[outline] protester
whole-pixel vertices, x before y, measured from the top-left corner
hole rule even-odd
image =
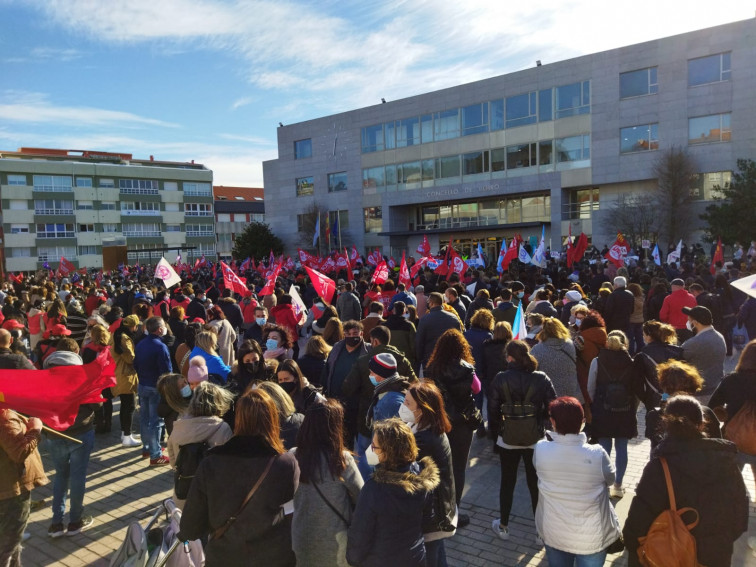
[[[641,352],[649,357],[658,364],[665,362],[671,359],[683,360],[683,349],[677,345],[677,335],[674,328],[670,325],[662,323],[658,321],[648,321],[643,324],[643,340],[645,344]]]
[[[257,384],[252,388],[261,390],[268,394],[275,404],[278,413],[279,421],[281,442],[286,450],[290,450],[296,446],[296,441],[299,430],[304,419],[304,414],[296,409],[289,395],[275,382],[265,381]]]
[[[307,341],[304,354],[299,358],[297,362],[303,374],[311,384],[317,387],[321,386],[321,378],[326,364],[326,360],[330,352],[332,347],[326,343],[322,337],[314,335]]]
[[[217,345],[216,349],[224,364],[229,367],[235,362],[235,354],[237,338],[236,332],[219,305],[215,305],[207,311],[207,324],[206,328],[214,330],[217,336]]]
[[[304,414],[314,404],[323,401],[323,397],[317,388],[311,385],[302,373],[296,361],[289,359],[282,362],[278,367],[276,371],[276,377],[279,385],[291,399],[297,412]]]
[[[229,373],[231,369],[223,360],[219,355],[217,351],[217,335],[215,330],[203,330],[196,335],[195,339],[195,346],[190,352],[189,357],[189,361],[196,357],[201,357],[205,362],[209,374],[214,376],[219,384],[225,384]]]
[[[532,347],[530,353],[538,363],[538,369],[545,373],[550,379],[558,396],[574,397],[584,403],[577,376],[576,357],[576,351],[567,328],[557,318],[548,318],[544,320],[541,332],[537,336],[538,344]]]
[[[724,365],[726,354],[726,345],[724,337],[714,329],[712,314],[706,307],[700,306],[690,308],[685,306],[682,310],[688,318],[687,328],[695,332],[694,336],[688,339],[681,345],[684,359],[697,368],[704,380],[703,389],[699,395],[706,397],[710,396],[718,385],[724,374]],[[709,399],[701,399],[705,403]]]
[[[276,359],[280,364],[283,360],[290,359],[294,356],[294,339],[287,328],[281,325],[268,323],[263,330],[264,360],[269,360]]]
[[[434,350],[436,344],[443,333],[451,328],[462,332],[462,325],[459,319],[442,309],[443,301],[443,297],[440,293],[434,292],[427,298],[428,311],[426,315],[421,318],[417,331],[416,338],[416,359],[418,365],[426,365]]]

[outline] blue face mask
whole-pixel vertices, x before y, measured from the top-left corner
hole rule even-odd
[[[278,341],[274,339],[267,339],[266,342],[266,349],[269,350],[274,350],[278,348]]]
[[[516,296],[519,298],[523,298],[524,296],[524,292],[520,291],[521,292],[517,292]]]
[[[670,397],[668,393],[662,393],[661,398],[662,401],[666,402],[669,398]]]
[[[370,375],[369,379],[373,385],[373,386],[377,386],[379,382],[378,381],[374,376]]]
[[[265,325],[267,321],[266,318],[256,318],[256,324],[261,327]]]
[[[192,393],[191,387],[189,385],[185,385],[181,390],[181,395],[183,398],[187,398],[191,397]]]

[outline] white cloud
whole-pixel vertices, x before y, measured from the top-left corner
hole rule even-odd
[[[71,48],[34,47],[27,55],[11,56],[6,57],[2,60],[7,63],[23,63],[46,62],[50,61],[67,62],[79,59],[84,56],[84,52]]]
[[[233,102],[231,106],[231,110],[235,110],[253,103],[257,99],[254,97],[241,97]]]

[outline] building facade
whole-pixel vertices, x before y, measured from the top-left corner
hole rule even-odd
[[[544,225],[548,244],[559,249],[571,228],[573,235],[584,231],[598,247],[613,243],[617,227],[608,226],[607,212],[618,200],[629,195],[652,196],[657,189],[654,168],[665,149],[684,147],[699,173],[690,190],[699,211],[716,196],[714,186],[727,182],[738,158],[756,158],[756,20],[751,19],[527,69],[502,76],[278,128],[278,158],[264,163],[264,184],[269,195],[265,218],[291,253],[298,245],[312,250],[312,212],[327,211],[332,224],[337,217],[345,243],[366,251],[378,247],[385,254],[399,255],[404,248],[413,252],[425,234],[435,250],[453,238],[457,247],[469,252],[480,241],[490,257],[496,257],[503,238],[539,236]]]
[[[127,245],[129,262],[154,263],[163,255],[169,260],[174,261],[178,251],[153,251],[165,247],[195,248],[180,252],[184,259],[215,254],[215,221],[213,209],[212,172],[200,164],[134,159],[131,154],[84,151],[22,148],[14,152],[0,152],[0,197],[2,208],[4,267],[6,271],[29,271],[41,268],[46,262],[55,269],[62,255],[78,267],[97,268],[103,266],[103,246]]]
[[[250,222],[265,222],[264,190],[260,188],[237,187],[213,186],[217,239],[216,246],[218,258],[228,261],[232,259],[232,253],[236,236],[245,230]]]

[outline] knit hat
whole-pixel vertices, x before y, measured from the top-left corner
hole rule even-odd
[[[389,353],[381,353],[371,358],[369,364],[369,370],[376,375],[384,379],[387,379],[397,375],[397,362],[393,355]]]
[[[566,291],[565,297],[568,301],[575,302],[579,302],[582,298],[582,297],[579,291],[575,290],[571,290],[567,292]]]
[[[190,384],[196,384],[208,380],[208,369],[204,358],[200,356],[196,356],[190,359],[188,372],[187,375],[187,379]]]
[[[122,321],[122,325],[133,329],[137,327],[140,321],[137,315],[130,315],[123,318]]]

